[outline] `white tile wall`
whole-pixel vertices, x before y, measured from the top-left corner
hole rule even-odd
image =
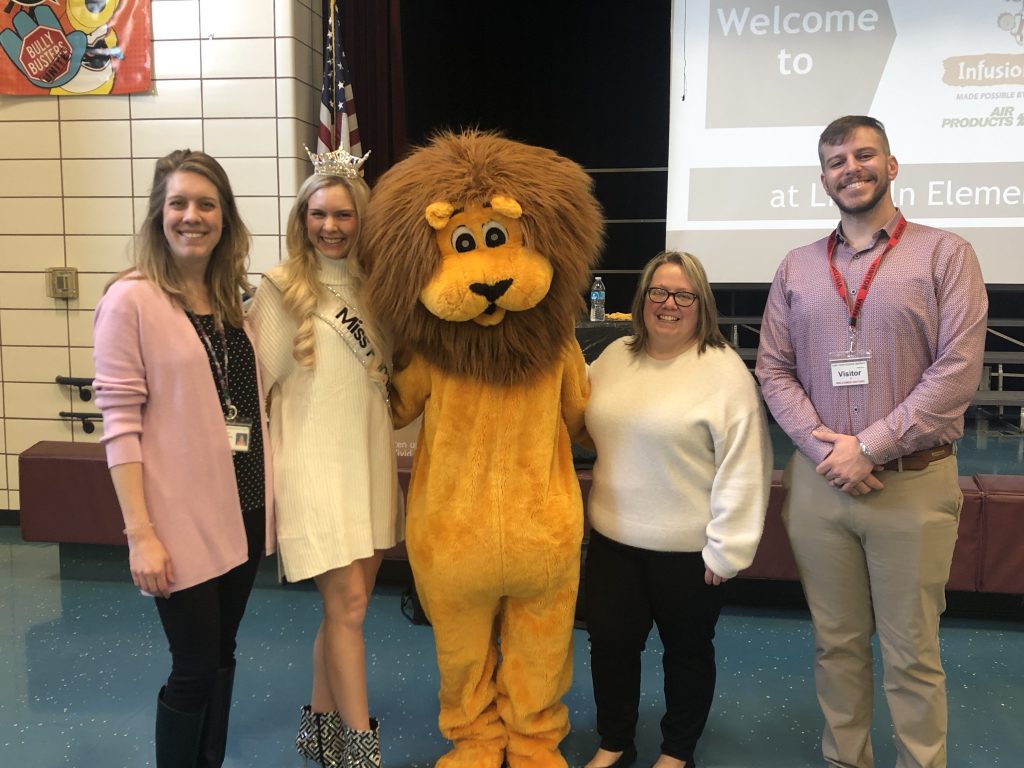
[[[131,198],[125,197],[112,197],[108,198],[64,198],[64,208],[66,219],[65,228],[66,234],[101,234],[105,235],[128,234],[134,231]]]
[[[43,272],[36,271],[23,273],[15,272],[8,272],[0,273],[0,306],[13,309],[32,309],[49,310],[63,308],[62,300],[47,297],[45,291],[45,276]],[[62,266],[60,265],[42,265],[43,269],[47,266]]]
[[[18,382],[52,382],[56,375],[71,376],[68,349],[53,347],[2,347],[3,376],[5,383]]]
[[[202,149],[203,142],[202,119],[182,119],[180,120],[133,120],[131,124],[133,158],[158,158],[180,148]]]
[[[93,324],[94,314],[92,310],[87,310],[70,310],[66,312],[67,320],[69,345],[73,347],[93,347]]]
[[[8,413],[15,414],[28,418],[37,418],[44,419],[57,417],[58,412],[70,410],[72,403],[69,388],[50,383],[17,383],[11,382],[4,384],[3,388],[5,408]]]
[[[250,255],[249,270],[251,274],[262,274],[274,266],[281,260],[283,239],[278,236],[263,236],[257,235],[252,237],[253,245]]]
[[[69,235],[64,240],[67,266],[74,267],[83,272],[101,272],[116,273],[130,266],[132,235],[102,235],[90,234],[88,235]],[[52,266],[58,266],[55,262]]]
[[[275,17],[273,0],[207,0],[200,3],[200,33],[202,37],[228,38],[235,37],[271,37],[275,35],[274,25]]]
[[[129,115],[129,95],[117,95],[98,98],[75,96],[59,97],[60,121],[79,120],[98,120],[127,119]]]
[[[299,20],[303,14],[308,14],[308,8],[300,5],[293,6],[290,0],[274,0],[274,12],[275,34],[278,38],[285,37],[292,37],[296,34],[294,30],[297,23],[301,23]]]
[[[275,74],[275,47],[273,38],[235,39],[218,39],[214,38],[201,41],[202,65],[202,75],[203,79],[220,78],[242,78],[265,77],[273,78]]]
[[[95,368],[92,348],[70,348],[69,352],[70,358],[70,376],[76,377],[91,378],[95,376]]]
[[[37,97],[5,97],[0,100],[0,121],[27,120],[31,121],[46,120],[58,120],[57,99],[45,99]]]
[[[77,391],[53,383],[55,375],[92,376],[92,310],[111,277],[129,265],[133,234],[145,215],[155,158],[179,147],[202,149],[221,159],[237,195],[240,208],[254,235],[249,267],[256,277],[279,261],[283,243],[281,221],[309,167],[301,144],[315,141],[321,66],[319,0],[152,0],[154,81],[150,92],[127,96],[34,98],[0,96],[0,254],[0,472],[0,507],[18,508],[17,454],[40,440],[97,441],[102,428],[86,435],[80,424],[58,419],[59,410],[96,411],[95,403],[79,401]],[[45,297],[44,269],[64,265],[79,269],[79,299],[66,302]],[[17,190],[5,182],[18,179]]]
[[[205,143],[205,151],[217,157],[276,157],[278,144],[276,120],[271,118],[259,119],[204,119]]]
[[[5,345],[40,346],[56,346],[67,348],[69,339],[67,312],[60,310],[18,310],[0,309],[0,337]]]
[[[253,235],[275,235],[282,231],[278,224],[278,207],[280,199],[276,196],[271,197],[236,197],[240,214]]]
[[[58,126],[58,122],[14,121],[0,122],[0,158],[24,159],[29,158],[56,158],[60,156],[60,148]],[[0,97],[1,103],[7,97]]]
[[[0,177],[3,181],[0,191],[0,195],[22,197],[58,196],[61,192],[61,175],[60,162],[56,160],[0,160]]]
[[[278,159],[280,187],[280,193],[283,198],[290,200],[297,192],[302,183],[312,172],[312,165],[307,158],[300,159],[289,157]]]
[[[126,190],[131,190],[131,161],[125,157],[121,159],[87,160],[64,160],[59,164],[63,173],[63,194],[67,197],[103,197],[124,195]]]
[[[5,419],[6,449],[9,459],[16,459],[18,454],[40,441],[44,440],[53,441],[72,441],[72,426],[70,422],[59,420],[55,412],[52,419],[29,419],[8,417]]]
[[[40,265],[51,266],[62,266],[65,258],[64,239],[59,235],[30,234],[32,235],[0,235],[0,268],[13,271],[36,270],[40,269]]]
[[[0,234],[58,234],[62,232],[61,198],[4,198],[0,210]]]
[[[233,192],[237,196],[276,196],[278,192],[278,183],[277,174],[278,164],[276,158],[231,158],[225,157],[220,160],[230,180]]]
[[[293,117],[305,123],[310,123],[310,115],[315,116],[319,114],[320,104],[320,91],[297,79],[291,78],[278,78],[277,85],[278,117]]]
[[[278,118],[278,129],[279,153],[281,157],[292,157],[300,159],[308,158],[304,146],[315,150],[316,142],[316,134],[317,130],[314,124],[292,118]]]
[[[200,43],[199,39],[188,40],[154,41],[153,46],[153,75],[155,79],[163,80],[180,79],[199,79],[201,74]]]
[[[158,80],[153,83],[153,92],[131,95],[131,119],[145,119],[202,117],[202,96],[201,79],[183,79],[181,80]]]
[[[60,148],[64,158],[116,158],[131,157],[131,139],[130,122],[126,120],[83,120],[60,122]],[[76,97],[80,99],[97,99],[101,97]]]
[[[200,37],[199,22],[199,0],[154,0],[152,6],[153,40],[196,39]]]
[[[276,97],[275,82],[273,78],[250,79],[234,79],[204,79],[203,99],[204,116],[216,118],[241,117],[273,117],[276,113]]]
[[[319,89],[322,78],[322,60],[319,55],[315,55],[313,49],[290,38],[278,38],[276,42],[277,54],[277,77],[293,77]]]
[[[111,273],[81,273],[79,277],[79,298],[72,305],[74,309],[93,310],[105,291],[106,286],[115,275]]]

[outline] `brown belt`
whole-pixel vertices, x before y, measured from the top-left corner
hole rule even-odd
[[[918,451],[890,461],[884,465],[882,469],[893,471],[922,470],[933,462],[947,457],[953,454],[954,450],[952,443]]]

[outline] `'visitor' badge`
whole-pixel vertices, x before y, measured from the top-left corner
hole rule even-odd
[[[868,363],[871,357],[870,351],[859,350],[855,352],[849,351],[830,353],[830,359],[832,382],[833,386],[839,387],[843,386],[862,385],[869,383],[868,372]]]

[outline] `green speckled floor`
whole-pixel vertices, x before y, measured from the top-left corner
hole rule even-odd
[[[62,558],[56,545],[25,544],[16,527],[0,527],[0,766],[114,768],[152,765],[152,724],[155,694],[167,672],[168,657],[153,604],[130,587],[123,551],[111,548],[67,547]],[[812,689],[810,625],[803,609],[730,607],[724,613],[718,629],[719,680],[715,708],[696,757],[701,768],[800,768],[818,765],[819,716]],[[278,587],[272,560],[264,566],[239,636],[239,662],[226,767],[303,765],[292,748],[298,709],[308,695],[309,649],[319,614],[317,594],[305,586]],[[949,685],[951,719],[950,764],[954,768],[1018,767],[1024,753],[1024,620],[946,619],[942,635]],[[446,747],[436,730],[436,674],[430,628],[410,625],[400,612],[400,588],[384,584],[373,601],[368,625],[369,673],[372,708],[381,721],[385,767],[431,766]],[[583,765],[595,746],[586,633],[576,631],[576,677],[568,699],[574,728],[562,746],[571,766]],[[653,640],[647,654],[639,739],[640,767],[656,758],[660,713],[660,648]],[[893,766],[895,755],[879,683],[875,738],[877,766]]]

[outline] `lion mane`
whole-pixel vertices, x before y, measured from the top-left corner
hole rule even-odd
[[[550,150],[516,142],[492,132],[472,130],[461,133],[443,132],[390,169],[377,182],[362,226],[360,260],[367,278],[363,290],[376,319],[393,335],[400,350],[417,353],[446,372],[494,384],[524,383],[536,372],[552,365],[574,333],[574,324],[585,308],[584,295],[603,240],[603,220],[600,207],[592,194],[593,182],[580,166]],[[449,322],[432,315],[420,301],[420,294],[442,263],[434,232],[423,215],[428,205],[442,200],[456,205],[483,204],[497,195],[512,197],[521,205],[524,242],[548,259],[554,269],[549,291],[537,305],[527,311],[509,312],[501,323],[487,328],[472,322]]]

